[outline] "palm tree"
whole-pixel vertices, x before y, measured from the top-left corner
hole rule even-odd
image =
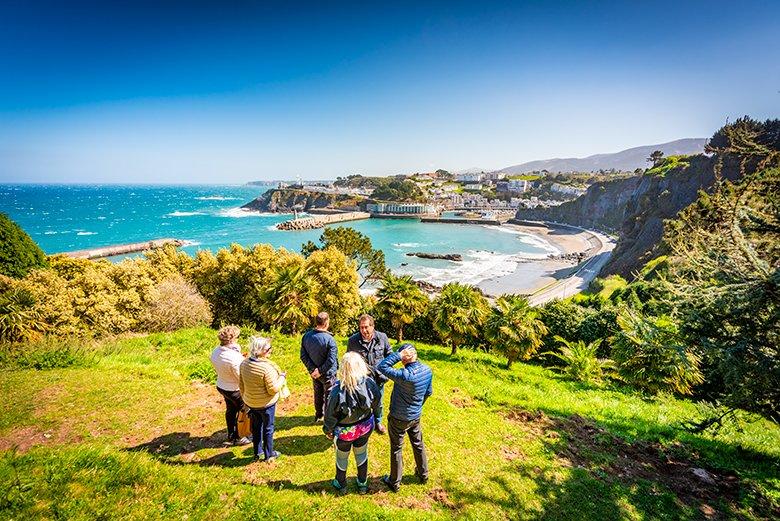
[[[543,322],[537,318],[538,311],[531,306],[525,298],[513,295],[506,295],[498,299],[486,322],[486,335],[489,340],[496,342],[499,349],[505,352],[507,359],[507,368],[511,367],[512,363],[521,358],[526,359],[536,352],[543,343],[543,338],[547,333],[547,329]]]
[[[311,323],[311,319],[317,312],[317,304],[314,295],[313,281],[304,265],[290,265],[282,267],[278,267],[273,270],[273,280],[267,287],[260,291],[260,314],[268,323],[294,335]]]
[[[481,294],[472,287],[456,283],[449,283],[444,286],[441,293],[433,303],[433,327],[446,343],[451,346],[451,354],[456,354],[458,346],[470,335],[474,336],[478,334],[479,328],[483,323],[489,309],[487,301]]]
[[[398,342],[403,342],[403,326],[412,323],[416,317],[424,313],[429,303],[429,299],[415,283],[410,275],[397,277],[388,272],[382,282],[382,286],[377,292],[378,301],[377,306],[380,310],[388,315],[393,326],[397,331]]]
[[[583,340],[569,341],[557,335],[553,338],[562,345],[559,352],[552,352],[542,353],[551,355],[562,361],[564,365],[562,372],[574,380],[598,384],[603,379],[604,371],[614,369],[614,364],[611,360],[598,358],[598,351],[603,339],[599,339],[586,344]]]

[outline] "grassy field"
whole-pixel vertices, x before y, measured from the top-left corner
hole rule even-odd
[[[520,364],[507,371],[502,360],[489,354],[464,351],[452,358],[443,347],[418,344],[420,355],[434,370],[434,394],[425,407],[423,425],[432,471],[428,485],[417,484],[408,445],[404,482],[398,495],[385,491],[377,479],[389,470],[387,436],[373,435],[369,446],[371,490],[367,497],[354,494],[354,461],[349,466],[351,494],[337,498],[328,487],[334,471],[333,448],[314,421],[309,378],[298,358],[298,340],[276,335],[274,358],[289,374],[292,397],[280,405],[277,415],[276,447],[284,456],[272,464],[251,461],[251,447],[225,447],[223,402],[209,379],[208,354],[215,343],[215,331],[205,328],[123,339],[58,353],[3,353],[0,383],[3,398],[0,419],[0,519],[403,519],[460,517],[478,519],[667,519],[771,518],[780,514],[780,428],[761,420],[724,428],[717,436],[691,434],[679,426],[702,413],[693,403],[668,396],[650,397],[623,388],[597,388],[571,382],[542,367]],[[691,469],[705,469],[705,479],[697,477]]]

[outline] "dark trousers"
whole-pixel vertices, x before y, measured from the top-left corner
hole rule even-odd
[[[363,447],[367,444],[372,431],[369,432],[358,438],[352,441],[346,441],[339,439],[336,440],[336,446],[338,450],[348,453],[353,449],[359,449]],[[357,479],[362,483],[366,482],[368,470],[368,459],[366,455],[366,460],[357,465]],[[346,468],[343,470],[339,469],[337,464],[336,469],[336,479],[342,486],[346,484]],[[357,461],[358,456],[357,450],[355,456]]]
[[[407,433],[412,447],[416,466],[416,473],[420,478],[425,479],[428,477],[428,465],[427,456],[423,442],[421,425],[419,419],[409,421],[397,419],[392,416],[388,416],[388,432],[390,444],[391,460],[390,483],[396,487],[400,485],[402,477],[403,469],[402,449],[403,445],[404,435]]]
[[[238,431],[237,424],[238,414],[244,405],[239,391],[227,391],[217,387],[218,392],[223,396],[225,402],[226,408],[225,416],[229,441],[233,441],[238,439]]]
[[[330,376],[322,375],[318,378],[313,380],[315,416],[316,419],[323,418],[325,413],[326,403],[327,398],[330,391],[335,384],[336,379],[335,376]]]
[[[250,408],[249,412],[250,424],[253,437],[253,450],[254,456],[258,456],[261,443],[262,441],[262,451],[266,459],[273,457],[273,441],[276,404],[263,408]]]

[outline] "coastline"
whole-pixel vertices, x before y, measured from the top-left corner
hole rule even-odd
[[[522,294],[529,295],[575,274],[582,265],[570,260],[560,259],[536,259],[524,258],[520,253],[516,269],[511,273],[489,278],[476,284],[488,297],[497,297],[503,294]],[[541,223],[537,226],[507,223],[502,226],[518,232],[539,238],[558,249],[560,254],[564,254],[582,252],[593,248],[592,240],[594,236],[603,243],[601,250],[611,251],[614,244],[611,240],[591,231],[567,226],[549,226]]]

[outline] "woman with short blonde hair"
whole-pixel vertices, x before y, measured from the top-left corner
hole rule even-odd
[[[342,358],[337,374],[338,380],[330,393],[327,403],[323,428],[324,433],[334,440],[336,447],[336,476],[331,485],[340,493],[346,492],[346,474],[350,450],[354,453],[357,469],[357,489],[362,495],[368,491],[368,483],[367,479],[368,465],[367,443],[376,423],[379,410],[381,396],[378,386],[370,376],[370,371],[361,355],[355,352],[348,352]]]
[[[222,395],[225,402],[225,415],[228,437],[228,443],[241,444],[247,444],[251,441],[247,438],[239,438],[238,431],[238,414],[244,406],[240,393],[239,380],[240,366],[244,359],[241,353],[241,349],[237,342],[241,330],[237,326],[231,325],[220,329],[217,334],[220,345],[216,346],[211,353],[210,360],[217,375],[216,387],[218,392]]]
[[[279,400],[280,392],[286,383],[286,372],[282,372],[278,365],[270,360],[271,350],[271,338],[253,336],[249,338],[249,357],[242,362],[240,369],[240,390],[243,401],[249,408],[250,423],[253,437],[252,441],[254,458],[258,461],[261,443],[265,462],[271,462],[281,455],[273,449],[273,441],[276,404]]]

